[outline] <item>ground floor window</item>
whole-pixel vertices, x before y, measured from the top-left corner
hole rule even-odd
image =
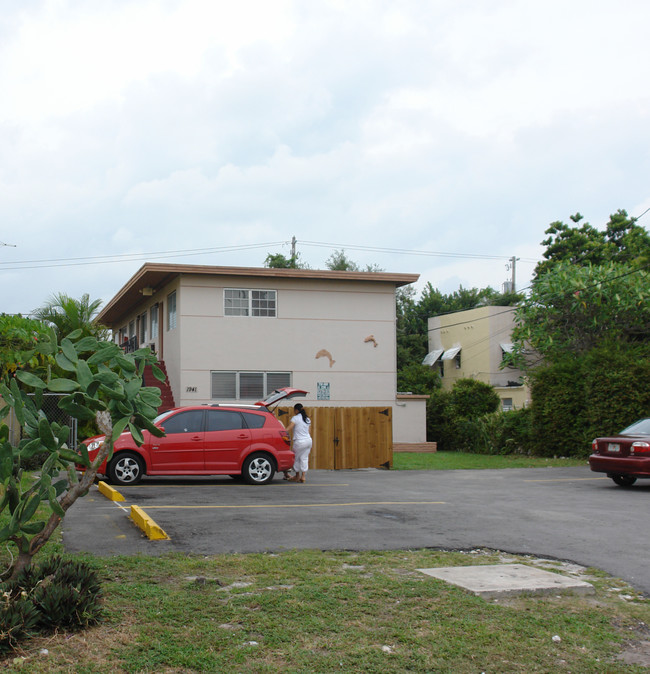
[[[216,400],[224,399],[247,400],[252,400],[256,401],[264,398],[278,388],[291,386],[291,372],[263,372],[241,371],[212,371],[211,376],[211,399]]]

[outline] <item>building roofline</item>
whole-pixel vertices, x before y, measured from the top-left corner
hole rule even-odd
[[[217,276],[239,276],[253,278],[274,278],[351,281],[393,283],[396,288],[416,282],[420,274],[377,272],[317,270],[307,269],[286,269],[268,268],[152,263],[147,262],[140,268],[102,309],[96,319],[100,323],[110,325],[141,300],[144,288],[160,288],[174,278],[185,274]],[[126,303],[128,309],[123,308]]]

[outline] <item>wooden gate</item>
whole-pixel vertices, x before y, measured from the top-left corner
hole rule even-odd
[[[391,467],[393,459],[392,432],[392,407],[311,407],[306,409],[312,421],[313,448],[310,454],[309,467],[315,469],[347,469],[376,467]],[[275,410],[276,415],[286,427],[293,415],[293,407],[280,407]]]

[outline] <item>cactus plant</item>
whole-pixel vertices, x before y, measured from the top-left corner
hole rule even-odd
[[[159,388],[142,386],[144,367],[151,363],[154,374],[163,382],[165,374],[155,365],[156,358],[149,348],[125,354],[117,344],[90,336],[82,337],[82,330],[75,330],[59,342],[54,329],[34,336],[34,352],[40,356],[36,368],[24,364],[13,372],[6,369],[0,377],[0,396],[5,404],[0,410],[1,422],[12,409],[23,430],[23,438],[16,447],[10,443],[7,424],[0,423],[0,514],[4,514],[4,526],[0,526],[0,543],[11,542],[19,549],[13,563],[2,576],[16,577],[48,540],[71,505],[88,491],[102,462],[112,454],[113,442],[125,430],[129,430],[137,443],[142,437],[141,430],[146,429],[157,435],[163,434],[152,422],[160,401]],[[64,393],[58,407],[80,420],[95,418],[108,438],[92,463],[84,444],[76,450],[68,446],[70,428],[47,419],[42,409],[44,392]],[[27,488],[20,487],[24,460],[40,455],[45,457],[34,482]],[[86,470],[79,479],[75,465],[82,465]],[[36,517],[43,510],[45,505],[46,517]]]

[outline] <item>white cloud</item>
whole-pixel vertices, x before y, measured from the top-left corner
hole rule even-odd
[[[332,251],[304,242],[501,256],[485,261],[349,250],[350,258],[396,271],[414,271],[449,292],[454,284],[499,286],[507,278],[506,257],[537,258],[547,224],[579,210],[596,226],[620,207],[638,215],[650,205],[647,189],[650,99],[646,91],[650,65],[650,48],[645,38],[650,6],[639,0],[516,3],[511,0],[435,2],[252,0],[230,3],[201,0],[46,0],[4,7],[0,19],[0,144],[0,206],[3,216],[0,240],[18,244],[17,249],[0,248],[0,280],[18,290],[3,309],[20,312],[40,304],[52,290],[110,298],[142,261],[91,268],[76,266],[48,270],[46,290],[40,273],[6,269],[5,261],[79,256],[192,249],[289,240],[295,233],[304,260],[320,267]],[[268,250],[238,251],[188,259],[203,263],[260,265]],[[533,263],[520,263],[522,284]]]

